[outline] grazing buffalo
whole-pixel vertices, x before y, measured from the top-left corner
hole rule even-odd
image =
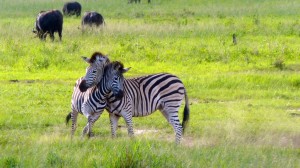
[[[58,32],[60,40],[61,40],[62,36],[63,21],[63,17],[62,13],[58,10],[50,10],[48,11],[41,11],[36,18],[35,27],[36,30],[33,29],[33,33],[35,33],[41,40],[45,40],[48,33],[50,34],[50,38],[51,38],[53,42],[54,38],[54,32]]]
[[[129,0],[128,3],[134,3],[132,2],[139,3],[140,3],[140,0]],[[148,3],[151,3],[151,0],[148,0]]]
[[[97,27],[103,24],[104,24],[104,19],[102,15],[96,12],[92,11],[93,12],[85,12],[84,16],[82,18],[82,27],[84,27],[86,25],[91,26],[95,25]]]
[[[75,1],[73,2],[66,2],[63,7],[63,11],[62,9],[64,15],[76,15],[77,17],[81,15],[81,7],[80,3],[79,3]]]

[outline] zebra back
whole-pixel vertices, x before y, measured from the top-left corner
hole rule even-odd
[[[179,78],[171,74],[165,73],[159,73],[161,74],[156,74],[130,79],[124,79],[124,96],[122,100],[116,100],[112,95],[108,99],[108,109],[112,112],[119,112],[123,109],[127,109],[131,111],[133,117],[145,116],[149,115],[156,110],[164,107],[165,103],[171,104],[171,106],[180,106],[180,105],[185,93],[185,89],[183,84]]]

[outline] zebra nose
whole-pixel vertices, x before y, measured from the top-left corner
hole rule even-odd
[[[86,85],[86,81],[84,80],[82,80],[79,86],[79,88],[81,92],[85,92],[88,88]]]
[[[115,99],[121,99],[123,96],[123,92],[124,91],[120,90],[118,92],[113,95],[117,98]]]

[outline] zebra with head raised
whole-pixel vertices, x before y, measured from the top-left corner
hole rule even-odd
[[[83,130],[82,136],[88,133],[90,137],[92,133],[92,126],[97,119],[99,118],[106,106],[106,97],[110,92],[118,98],[122,96],[123,90],[123,75],[128,69],[124,69],[122,63],[118,62],[114,62],[110,63],[107,57],[99,53],[93,55],[90,59],[84,58],[90,65],[87,69],[88,76],[86,76],[77,80],[73,93],[72,98],[72,112],[67,115],[66,120],[67,124],[70,119],[72,120],[72,129],[71,133],[72,137],[77,127],[76,126],[78,113],[82,113],[86,116],[88,120],[87,124]],[[82,92],[81,91],[83,85],[91,85],[92,87]],[[99,85],[95,87],[95,80],[101,80],[97,84]]]
[[[137,117],[146,116],[152,114],[155,110],[160,110],[169,123],[173,126],[176,135],[175,138],[176,143],[180,142],[183,132],[186,126],[189,119],[189,108],[188,99],[185,87],[178,77],[171,74],[165,73],[160,73],[136,78],[132,79],[124,79],[124,94],[122,99],[118,99],[111,91],[107,100],[107,110],[109,111],[110,117],[112,136],[116,136],[116,130],[118,121],[121,115],[125,119],[128,129],[128,133],[131,137],[134,133],[133,130],[132,121],[132,117]],[[178,116],[178,111],[181,105],[183,98],[185,98],[185,105],[184,110],[183,121],[181,125]],[[87,81],[85,84],[82,84],[82,92],[92,86],[90,85],[86,85]],[[86,74],[86,78],[93,79],[87,76],[93,74]],[[89,71],[96,72],[94,69]],[[89,83],[93,83],[90,80]],[[89,67],[92,69],[92,66]]]
[[[104,66],[110,62],[110,61],[107,56],[106,56],[100,52],[94,52],[91,57],[92,58],[83,57],[82,56],[83,60],[89,64],[89,68],[86,68],[86,75],[87,73],[90,79],[85,78],[87,77],[82,77],[77,80],[75,85],[73,91],[71,102],[71,106],[72,112],[71,112],[67,115],[66,120],[68,123],[69,119],[72,119],[72,132],[71,134],[73,135],[75,130],[76,130],[77,117],[78,113],[82,113],[82,106],[84,102],[86,102],[89,97],[96,89],[96,84],[99,83],[102,77],[103,73]],[[87,81],[91,82],[87,84],[94,86],[90,88],[85,92],[81,92],[80,89],[80,83],[85,84],[86,80]]]

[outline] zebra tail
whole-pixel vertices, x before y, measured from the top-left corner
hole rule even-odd
[[[68,123],[71,118],[71,113],[73,112],[70,112],[66,117],[66,125],[68,125]]]
[[[183,130],[182,131],[184,135],[184,130],[185,130],[187,123],[188,125],[189,118],[189,114],[190,112],[189,107],[189,103],[186,91],[185,92],[185,105],[183,115],[183,119],[182,126]]]

